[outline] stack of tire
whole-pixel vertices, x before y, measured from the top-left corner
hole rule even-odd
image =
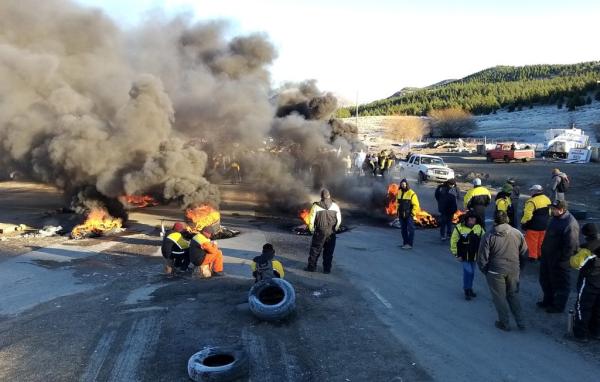
[[[270,278],[258,282],[250,289],[248,299],[250,311],[258,318],[265,321],[279,321],[289,317],[295,310],[295,303],[296,299],[294,287],[286,280],[279,278]]]

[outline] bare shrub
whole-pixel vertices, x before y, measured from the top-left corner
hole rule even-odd
[[[412,117],[401,118],[397,118],[386,120],[384,124],[385,126],[385,130],[384,137],[390,140],[398,142],[419,140],[425,135],[429,133],[428,124],[422,118]]]
[[[476,130],[477,126],[476,122],[473,119],[471,114],[461,109],[455,108],[449,108],[451,109],[434,110],[429,113],[431,129],[433,136],[447,138],[464,137]]]

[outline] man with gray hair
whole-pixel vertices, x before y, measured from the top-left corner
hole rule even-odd
[[[504,331],[510,331],[509,316],[509,310],[511,311],[519,329],[524,330],[525,326],[522,315],[520,302],[518,296],[520,271],[527,257],[527,245],[523,236],[519,231],[509,225],[508,217],[505,211],[497,210],[494,216],[494,228],[485,234],[480,244],[478,252],[478,265],[481,271],[485,274],[492,297],[498,316],[495,326]]]
[[[308,272],[315,272],[317,268],[317,260],[323,251],[323,272],[327,274],[331,273],[332,262],[336,241],[336,232],[339,228],[341,224],[341,212],[339,207],[336,203],[332,201],[330,193],[326,188],[321,191],[321,200],[314,203],[310,211],[308,229],[313,235],[309,254],[308,265],[304,270]]]

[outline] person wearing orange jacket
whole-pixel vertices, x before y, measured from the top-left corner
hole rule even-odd
[[[202,228],[201,232],[197,234],[191,239],[189,251],[190,260],[197,268],[194,273],[204,278],[207,278],[213,276],[223,276],[223,255],[216,242],[209,240],[215,231],[214,226],[209,226]]]
[[[521,227],[525,232],[525,238],[529,251],[529,261],[537,261],[541,256],[541,248],[543,243],[550,217],[550,209],[551,201],[544,193],[541,185],[535,185],[530,188],[532,195],[525,203],[524,206],[523,216],[521,220]]]

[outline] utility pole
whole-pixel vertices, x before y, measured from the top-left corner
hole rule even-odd
[[[358,130],[358,90],[356,93],[356,106],[355,113],[356,127]]]

